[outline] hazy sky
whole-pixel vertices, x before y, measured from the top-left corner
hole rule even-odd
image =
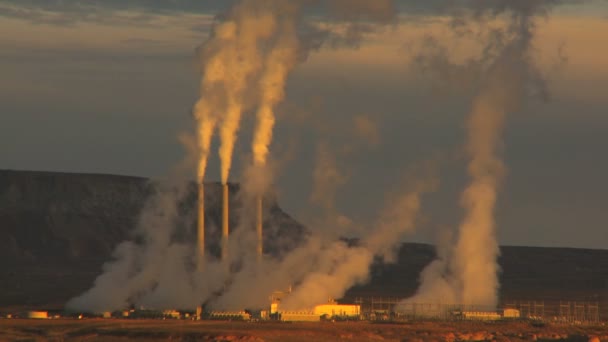
[[[0,168],[118,174],[163,177],[186,153],[176,138],[179,133],[194,130],[190,111],[198,95],[198,75],[195,49],[206,39],[215,15],[224,10],[229,1],[195,0],[186,1],[136,0],[89,1],[67,0],[0,0]],[[399,1],[399,22],[365,37],[358,48],[327,46],[313,53],[290,76],[285,103],[280,108],[272,152],[281,165],[277,186],[282,206],[300,221],[311,222],[309,201],[316,153],[323,145],[336,157],[336,164],[346,182],[338,189],[336,207],[346,215],[363,223],[373,218],[388,194],[412,165],[429,159],[440,160],[441,188],[425,202],[425,223],[411,240],[432,242],[438,227],[457,225],[462,214],[457,201],[466,181],[466,160],[457,157],[464,142],[464,123],[471,97],[437,86],[412,63],[412,55],[427,34],[447,38],[444,7],[447,1]],[[607,248],[608,165],[608,1],[570,1],[540,21],[534,50],[546,75],[551,96],[549,102],[527,101],[521,111],[510,115],[502,150],[508,170],[497,210],[500,244]],[[252,116],[247,114],[239,138],[231,180],[238,181],[244,159],[249,157]],[[219,162],[215,154],[209,165],[208,180],[219,179]]]

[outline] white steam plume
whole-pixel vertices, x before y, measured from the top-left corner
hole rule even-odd
[[[104,273],[96,279],[94,287],[68,303],[68,308],[80,311],[101,311],[122,309],[132,304],[158,308],[191,308],[213,297],[213,293],[227,285],[226,291],[218,300],[211,302],[233,301],[229,293],[246,295],[245,301],[239,303],[239,309],[248,302],[262,301],[267,304],[267,291],[303,281],[309,273],[320,270],[315,265],[331,252],[331,245],[341,243],[311,238],[308,243],[288,254],[282,261],[270,260],[262,264],[247,265],[250,260],[241,256],[245,264],[233,277],[232,283],[227,284],[228,273],[221,263],[207,260],[204,274],[196,271],[195,241],[177,241],[174,236],[179,234],[180,206],[184,196],[185,181],[174,191],[161,191],[142,213],[137,229],[138,242],[124,242],[117,247],[114,254],[115,259],[104,266]],[[192,110],[197,123],[196,133],[198,150],[197,181],[201,185],[205,176],[213,135],[218,127],[221,141],[220,151],[222,184],[227,182],[231,166],[232,155],[242,113],[258,105],[258,116],[263,119],[255,140],[265,148],[257,149],[257,159],[266,161],[271,140],[275,106],[283,97],[285,81],[289,72],[317,42],[302,42],[298,28],[299,6],[316,2],[307,0],[275,1],[242,0],[231,8],[214,27],[210,38],[200,47],[201,69],[200,98]],[[393,11],[393,7],[377,6],[365,1],[348,2],[328,0],[333,15],[342,16],[343,22],[362,20],[369,26],[394,16],[381,14],[386,10]],[[338,289],[332,289],[331,294],[341,293],[354,281],[364,279],[350,271],[334,273],[331,261],[322,269],[332,277],[346,279]],[[347,256],[365,247],[343,249],[345,257],[336,256],[329,259],[343,264],[342,270],[350,270],[349,264],[368,264],[368,258],[359,255]],[[350,35],[347,43],[357,43]],[[241,286],[250,290],[235,292]],[[390,0],[378,0],[388,4]],[[356,34],[365,32],[357,29]]]
[[[221,125],[220,133],[221,137],[221,144],[219,152],[221,163],[221,179],[223,184],[227,183],[232,161],[232,156],[237,133],[239,128],[241,115],[244,108],[244,91],[250,78],[261,67],[260,53],[258,45],[261,39],[268,38],[274,30],[275,22],[274,16],[270,13],[260,12],[257,6],[260,2],[251,0],[243,3],[235,8],[234,21],[228,21],[221,24],[218,30],[229,30],[234,37],[235,43],[230,48],[230,54],[227,58],[229,74],[225,81],[227,107]]]
[[[494,216],[497,195],[504,172],[504,166],[497,151],[499,147],[507,113],[517,110],[527,91],[537,80],[538,75],[531,62],[531,50],[535,24],[535,17],[545,7],[543,2],[518,1],[504,2],[487,2],[497,7],[479,7],[475,13],[477,19],[485,19],[488,11],[492,17],[507,11],[508,19],[506,30],[492,33],[485,51],[489,60],[481,60],[479,68],[478,91],[473,101],[471,111],[467,121],[467,136],[466,151],[469,158],[468,173],[471,180],[461,196],[461,204],[465,211],[464,219],[459,227],[457,240],[453,248],[438,247],[438,259],[430,264],[421,274],[421,284],[417,294],[405,302],[415,303],[436,302],[447,304],[481,305],[487,307],[495,307],[498,302],[497,292],[499,287],[497,257],[499,253]]]
[[[418,200],[418,190],[399,205],[408,204],[390,213],[400,212],[405,216],[393,217],[391,222],[385,217],[378,223],[377,232],[383,236],[370,238],[364,242],[365,246],[351,247],[340,241],[335,241],[336,234],[325,234],[311,237],[307,242],[281,260],[266,259],[253,263],[254,258],[242,258],[244,263],[241,271],[234,275],[230,285],[222,295],[211,303],[214,308],[230,309],[268,305],[267,299],[273,290],[286,288],[291,285],[296,285],[296,289],[285,303],[288,308],[304,308],[325,302],[329,297],[338,298],[351,286],[367,279],[370,266],[375,255],[389,254],[401,242],[399,238],[405,231],[411,230],[419,204]],[[275,120],[274,107],[283,99],[286,79],[289,72],[306,52],[300,43],[296,30],[299,17],[297,5],[279,1],[281,10],[277,20],[278,32],[267,53],[260,79],[260,97],[257,115],[258,120],[252,148],[254,166],[263,170],[266,163]],[[374,3],[363,1],[349,2],[327,1],[333,14],[345,20],[367,20],[368,24],[388,21],[395,17],[392,1],[382,0]],[[329,195],[329,202],[317,190],[313,196],[327,211],[333,211],[333,197]],[[315,167],[315,180],[333,178],[333,173],[327,174]],[[351,46],[356,46],[356,41],[361,39],[361,35],[356,35],[355,40],[351,35],[346,42]],[[328,193],[337,184],[326,184],[318,189]],[[269,184],[268,180],[250,179],[246,182]],[[264,176],[263,172],[250,172],[251,176]],[[326,165],[318,165],[324,170],[336,170]],[[310,289],[319,289],[316,296],[311,296]],[[339,227],[329,226],[327,230],[334,230]],[[374,236],[375,229],[369,235]]]
[[[201,110],[197,109],[196,113],[199,124],[197,137],[199,145],[199,161],[197,167],[197,179],[200,184],[203,184],[206,172],[211,142],[217,119],[209,114],[206,110]]]
[[[221,179],[223,184],[227,183],[231,166],[233,151],[242,113],[246,108],[246,92],[248,86],[259,71],[261,66],[261,56],[260,45],[262,41],[269,38],[275,30],[276,22],[266,2],[250,0],[244,0],[231,9],[224,20],[215,26],[212,34],[201,48],[203,68],[203,85],[201,89],[203,102],[196,106],[196,113],[199,120],[199,136],[201,140],[201,162],[199,168],[199,178],[206,164],[211,136],[216,123],[220,123],[220,132],[221,144],[219,151],[221,163]],[[214,101],[203,100],[210,98]]]
[[[272,137],[275,120],[274,108],[284,97],[285,82],[289,73],[296,64],[299,44],[296,28],[297,23],[296,18],[299,10],[294,3],[286,3],[281,10],[281,16],[276,19],[279,21],[277,28],[278,34],[269,51],[264,62],[263,70],[260,81],[260,102],[257,111],[257,124],[252,145],[254,160],[254,164],[265,166]]]
[[[166,184],[160,183],[155,186],[158,192],[150,198],[142,212],[134,235],[141,240],[137,242],[126,241],[118,245],[113,254],[114,260],[103,265],[104,272],[96,279],[92,288],[79,296],[71,299],[66,305],[67,310],[82,312],[100,312],[124,309],[132,305],[159,308],[192,308],[209,293],[215,290],[221,285],[222,269],[215,270],[214,265],[209,265],[209,270],[219,275],[215,278],[202,279],[200,274],[194,271],[193,245],[174,240],[174,236],[181,233],[178,222],[180,218],[179,205],[187,190],[186,183],[180,180],[180,184]]]
[[[231,284],[221,296],[211,303],[212,307],[220,309],[236,309],[246,307],[264,307],[268,305],[268,298],[274,290],[287,288],[293,284],[294,291],[282,300],[280,309],[309,309],[316,305],[324,303],[330,298],[341,298],[352,285],[364,283],[368,280],[370,267],[377,256],[387,261],[392,261],[394,254],[406,235],[413,231],[420,206],[421,195],[435,188],[434,178],[427,181],[408,183],[408,190],[388,199],[386,209],[381,212],[376,222],[367,229],[358,243],[353,246],[336,238],[335,234],[321,233],[312,235],[301,245],[280,260],[269,258],[264,259],[262,263],[254,262],[255,258],[243,258],[243,269],[233,276]],[[326,230],[338,229],[331,224],[320,228]]]
[[[420,209],[420,198],[423,193],[430,191],[434,188],[434,181],[416,183],[414,189],[396,198],[391,199],[390,203],[385,210],[362,238],[357,246],[349,247],[344,242],[338,241],[327,245],[316,253],[318,257],[318,263],[301,281],[290,295],[283,299],[281,306],[286,309],[294,309],[311,308],[315,305],[324,303],[329,299],[341,298],[349,288],[355,285],[364,283],[368,280],[370,268],[375,257],[380,257],[385,261],[392,261],[398,248],[407,234],[413,232],[417,216]]]

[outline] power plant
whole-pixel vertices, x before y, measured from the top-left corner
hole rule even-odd
[[[267,254],[264,258],[264,194],[273,183],[272,164],[267,162],[275,120],[275,109],[285,96],[287,76],[309,51],[299,35],[299,23],[306,11],[290,2],[275,1],[271,7],[252,0],[243,2],[213,24],[212,33],[200,49],[201,69],[200,98],[193,112],[197,125],[199,173],[197,199],[196,247],[182,242],[181,230],[171,231],[174,222],[170,221],[161,229],[149,229],[153,247],[132,245],[136,251],[110,265],[91,291],[78,298],[80,307],[91,305],[113,308],[141,305],[140,314],[157,314],[144,311],[143,305],[155,305],[159,308],[183,307],[192,309],[199,304],[194,317],[202,319],[300,321],[341,320],[407,320],[421,318],[493,321],[537,317],[529,312],[522,314],[521,306],[508,307],[498,299],[499,279],[497,225],[494,214],[504,175],[500,144],[507,116],[521,100],[520,89],[528,89],[527,81],[535,78],[533,65],[511,64],[513,57],[526,56],[531,52],[535,11],[515,13],[504,42],[487,41],[487,46],[497,50],[495,58],[479,68],[479,91],[474,94],[467,117],[468,182],[463,192],[461,201],[465,214],[452,241],[447,241],[446,253],[437,253],[437,260],[426,265],[416,291],[408,299],[389,302],[372,298],[370,306],[344,296],[348,289],[363,284],[373,276],[369,270],[379,260],[387,262],[397,257],[397,248],[406,234],[415,232],[423,194],[437,190],[435,175],[415,181],[411,189],[399,189],[379,213],[377,220],[366,227],[345,215],[334,218],[333,197],[310,201],[328,211],[316,235],[311,234],[293,244],[283,243],[286,253],[276,253],[276,241],[282,242],[282,232],[267,231]],[[232,228],[236,229],[230,242],[230,171],[242,114],[257,112],[257,122],[252,143],[252,173],[242,180],[261,189],[249,194],[245,218],[233,214]],[[221,209],[221,236],[217,229],[208,229],[214,243],[207,254],[205,243],[205,190],[203,181],[212,139],[217,129],[220,141],[221,193],[207,198],[218,202],[210,207]],[[313,180],[323,194],[333,192],[330,185],[340,183],[341,175],[332,155],[319,149]],[[574,305],[574,309],[597,321],[598,304]],[[266,300],[268,293],[287,284],[296,284],[295,291],[276,291]],[[350,244],[347,229],[364,227]],[[177,310],[167,310],[157,317],[181,317]],[[240,235],[238,229],[242,222],[249,224],[247,234]],[[219,215],[210,216],[210,227],[217,228]],[[117,285],[115,279],[131,281],[129,286]],[[120,296],[114,303],[106,304],[109,295]],[[145,259],[139,264],[130,259],[131,254]],[[193,272],[192,259],[197,261],[198,274]],[[206,257],[212,255],[219,257],[219,263]],[[250,260],[255,248],[256,264]],[[235,213],[240,214],[239,205],[235,205]],[[387,308],[373,308],[380,303]],[[522,30],[512,30],[522,24]],[[343,304],[333,298],[343,298]]]

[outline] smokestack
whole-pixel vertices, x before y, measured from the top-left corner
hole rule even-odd
[[[257,258],[258,262],[260,262],[262,258],[263,252],[263,234],[262,219],[263,221],[262,214],[262,197],[261,195],[257,197],[256,204],[257,208],[256,213],[257,211],[256,220],[257,245]]]
[[[200,271],[202,268],[205,255],[205,221],[204,217],[205,213],[204,204],[204,186],[202,182],[198,185],[198,217],[197,228],[198,244],[197,242],[198,250],[198,262],[197,264]]]
[[[228,254],[228,248],[229,226],[229,192],[228,185],[226,182],[223,186],[223,204],[222,227],[222,260],[227,260]]]

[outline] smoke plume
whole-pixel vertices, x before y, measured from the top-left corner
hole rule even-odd
[[[477,62],[476,69],[479,73],[476,80],[477,90],[466,125],[467,132],[466,153],[469,159],[468,170],[470,182],[462,194],[461,203],[465,213],[458,230],[458,234],[454,247],[438,246],[438,259],[430,264],[421,275],[421,284],[417,295],[406,302],[425,302],[456,303],[470,305],[497,306],[498,266],[496,261],[499,251],[496,239],[494,213],[498,194],[505,167],[498,153],[507,114],[516,111],[525,97],[536,86],[541,85],[541,93],[545,92],[532,60],[532,50],[536,16],[545,13],[547,2],[525,1],[493,1],[488,3],[474,2],[473,19],[482,25],[487,21],[504,14],[506,18],[505,29],[491,31],[484,49],[484,56]],[[465,21],[459,18],[455,22],[461,27]]]
[[[261,263],[255,262],[255,258],[243,258],[242,269],[231,277],[231,281],[222,295],[210,302],[210,306],[217,309],[233,310],[245,307],[264,307],[268,305],[268,298],[274,290],[284,290],[293,286],[293,291],[281,301],[281,310],[294,310],[309,309],[319,304],[325,303],[330,298],[341,298],[350,287],[366,282],[369,277],[369,270],[376,257],[381,257],[388,261],[392,260],[397,248],[407,234],[413,231],[421,203],[421,196],[435,187],[434,179],[422,181],[410,181],[405,191],[388,199],[386,208],[379,216],[375,223],[369,226],[364,236],[354,245],[338,239],[329,239],[323,234],[313,234],[302,244],[280,259],[265,258]],[[334,229],[331,225],[324,229]]]
[[[428,179],[420,180],[409,180],[406,184],[408,190],[387,199],[387,204],[374,223],[368,228],[355,246],[348,246],[344,241],[337,241],[327,244],[315,252],[318,259],[315,265],[297,285],[294,291],[282,301],[281,306],[287,309],[310,308],[329,299],[341,298],[349,288],[357,284],[365,283],[369,277],[369,271],[375,257],[379,257],[386,262],[393,261],[398,248],[407,234],[414,231],[416,221],[421,205],[421,195],[435,189],[437,180],[431,175]]]
[[[201,282],[200,275],[194,272],[196,259],[193,258],[194,246],[175,238],[185,233],[179,206],[187,190],[186,183],[181,181],[175,184],[162,182],[154,184],[155,193],[151,196],[142,212],[133,237],[133,241],[127,241],[118,245],[113,254],[114,259],[103,266],[104,273],[96,279],[93,287],[81,295],[70,300],[66,305],[67,309],[75,311],[100,312],[127,308],[133,304],[159,308],[191,308],[193,300],[200,300],[202,295],[216,289],[218,280],[210,279]],[[220,275],[217,279],[223,279]]]
[[[259,99],[253,100],[257,105],[257,124],[252,145],[254,164],[265,165],[275,120],[274,108],[283,99],[286,78],[297,62],[303,60],[314,43],[307,41],[301,43],[303,37],[298,34],[298,26],[301,16],[301,6],[315,2],[303,0],[290,1],[276,0],[261,1],[243,0],[232,8],[214,28],[211,36],[201,47],[201,59],[203,74],[200,90],[201,96],[195,107],[195,117],[198,123],[200,158],[198,169],[199,180],[204,177],[211,141],[215,127],[219,122],[221,143],[219,151],[221,163],[221,181],[225,184],[229,178],[234,148],[242,113],[250,108],[249,98],[254,97],[247,92],[258,89]],[[327,2],[328,14],[349,24],[349,31],[357,31],[356,27],[363,21],[370,31],[377,23],[387,23],[395,18],[396,12],[392,0],[380,0],[375,2],[331,0]],[[358,34],[348,39],[354,46],[363,37]],[[325,36],[330,35],[328,29]]]
[[[197,180],[201,185],[204,181],[212,138],[215,128],[217,120],[209,111],[206,107],[208,106],[203,99],[196,104],[195,113],[196,117],[199,122],[197,133],[199,151],[200,151],[199,161],[197,167]]]
[[[284,98],[284,89],[287,76],[296,63],[298,55],[298,38],[296,30],[296,18],[299,10],[295,4],[286,4],[282,10],[281,16],[276,19],[279,21],[277,28],[278,34],[270,49],[264,62],[264,69],[260,81],[260,101],[257,111],[257,125],[254,136],[252,147],[255,165],[265,165],[272,137],[272,132],[275,121],[274,107]]]
[[[239,262],[231,271],[208,255],[202,260],[197,257],[195,240],[175,238],[184,235],[186,217],[180,211],[186,191],[186,181],[159,190],[142,212],[133,241],[122,242],[114,251],[114,260],[107,263],[91,289],[70,301],[67,306],[71,310],[96,312],[121,309],[134,305],[158,308],[191,308],[205,302],[215,308],[238,308],[267,305],[269,291],[299,284],[301,290],[295,291],[289,305],[306,307],[324,302],[329,296],[338,298],[352,285],[366,280],[373,256],[389,253],[399,241],[401,234],[412,229],[418,207],[419,188],[415,190],[402,201],[397,201],[402,209],[391,211],[374,226],[358,246],[354,247],[326,236],[309,236],[306,241],[279,260],[268,257],[261,262],[254,262],[249,248],[231,248],[231,259]],[[242,114],[255,110],[257,120],[252,147],[254,165],[266,166],[245,175],[253,178],[244,183],[269,185],[271,173],[266,173],[277,104],[285,97],[285,84],[290,71],[315,47],[321,47],[332,33],[331,24],[321,28],[327,34],[313,35],[307,29],[313,25],[302,21],[302,6],[317,6],[318,1],[302,0],[243,0],[236,3],[229,11],[218,18],[209,37],[199,49],[201,71],[200,96],[193,109],[198,149],[197,182],[202,188],[214,134],[218,129],[220,141],[221,183],[227,184]],[[348,46],[356,46],[364,33],[375,27],[391,21],[396,16],[391,0],[369,1],[326,0],[321,2],[328,18],[337,18],[349,27],[344,38]],[[251,244],[252,234],[241,228],[229,243],[239,246]],[[322,288],[317,297],[305,298],[308,290]],[[260,193],[260,185],[243,188]],[[197,271],[197,267],[199,262],[205,262],[204,272]],[[239,217],[240,222],[248,222],[248,217]]]
[[[268,9],[265,2],[246,0],[233,7],[226,16],[224,20],[215,26],[211,37],[201,46],[201,56],[203,67],[203,73],[201,89],[201,99],[195,107],[195,116],[198,120],[199,134],[201,153],[199,168],[199,177],[204,174],[211,138],[216,124],[220,123],[220,132],[221,144],[219,151],[221,163],[221,178],[223,185],[227,182],[231,166],[233,150],[243,110],[246,109],[245,92],[252,79],[261,68],[261,54],[259,45],[263,40],[268,39],[275,30],[276,22],[275,18]]]

